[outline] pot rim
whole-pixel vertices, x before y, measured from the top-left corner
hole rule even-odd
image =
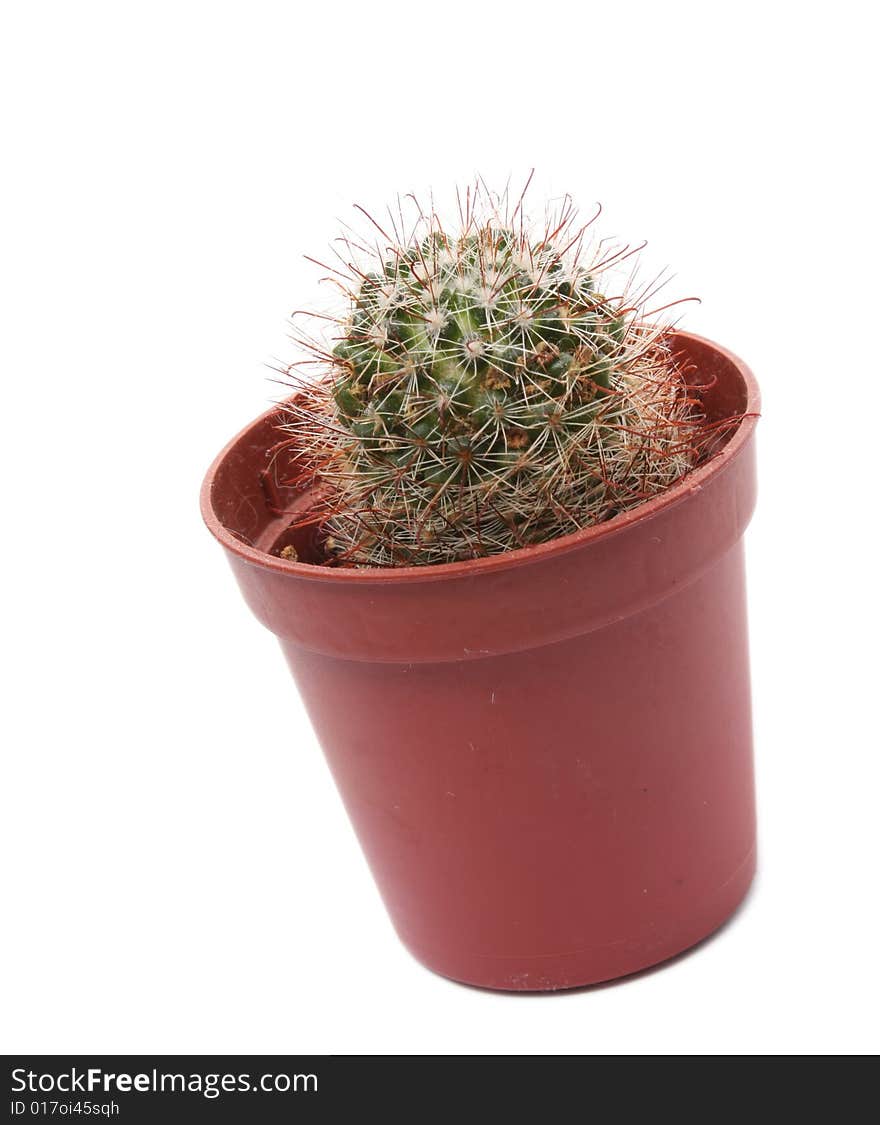
[[[212,498],[214,480],[223,462],[247,433],[276,413],[276,406],[253,420],[228,442],[214,460],[205,477],[200,491],[200,505],[203,519],[215,538],[228,550],[248,563],[293,577],[322,582],[370,585],[449,580],[495,572],[536,563],[550,556],[569,552],[592,542],[619,534],[636,523],[650,518],[698,491],[740,453],[754,431],[760,409],[760,392],[752,371],[742,359],[714,341],[694,333],[676,330],[675,336],[709,346],[737,369],[746,391],[746,403],[739,423],[720,451],[704,464],[689,472],[676,483],[656,496],[606,521],[544,542],[477,559],[421,566],[364,568],[330,567],[287,560],[249,545],[230,532],[215,513]]]

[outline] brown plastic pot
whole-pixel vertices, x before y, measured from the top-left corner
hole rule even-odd
[[[497,989],[544,990],[584,985],[628,974],[673,956],[707,936],[727,919],[745,895],[755,869],[755,819],[742,536],[755,504],[754,433],[759,391],[746,365],[710,341],[680,332],[676,341],[694,363],[709,417],[744,416],[719,453],[664,494],[604,524],[541,545],[476,561],[428,567],[375,570],[332,569],[287,561],[271,553],[292,539],[287,526],[304,497],[267,482],[285,475],[266,453],[278,440],[272,411],[245,429],[219,454],[201,491],[204,519],[226,551],[243,593],[256,616],[277,634],[391,918],[405,946],[429,968],[457,980]]]

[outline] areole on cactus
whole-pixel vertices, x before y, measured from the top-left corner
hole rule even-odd
[[[433,207],[425,210],[410,196],[384,224],[371,219],[371,236],[345,235],[331,279],[343,290],[344,307],[322,319],[321,337],[298,333],[308,357],[285,369],[296,391],[282,406],[283,426],[297,447],[299,483],[314,487],[314,502],[303,519],[319,527],[324,558],[333,565],[383,567],[434,564],[480,557],[546,541],[610,518],[669,487],[699,461],[711,436],[669,341],[669,324],[651,319],[656,283],[639,288],[633,267],[636,250],[589,238],[592,221],[581,225],[569,196],[536,229],[525,217],[522,198],[493,195],[478,181],[458,199],[459,222],[447,231]]]

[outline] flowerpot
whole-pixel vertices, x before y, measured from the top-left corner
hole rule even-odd
[[[676,343],[694,365],[692,380],[711,420],[742,415],[715,456],[663,494],[602,524],[545,544],[469,562],[401,569],[336,569],[278,558],[279,548],[295,540],[301,559],[310,557],[307,536],[289,531],[291,519],[310,499],[282,485],[295,450],[278,451],[272,411],[242,431],[217,458],[203,485],[202,508],[208,527],[223,545],[245,598],[258,618],[277,635],[400,939],[425,966],[456,980],[502,990],[548,990],[584,985],[632,973],[677,954],[707,936],[728,918],[746,893],[755,869],[755,816],[742,536],[755,503],[754,433],[759,393],[749,369],[727,350],[699,337],[679,332]]]

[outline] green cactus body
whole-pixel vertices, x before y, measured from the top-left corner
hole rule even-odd
[[[554,238],[533,238],[494,211],[478,220],[472,215],[456,237],[447,236],[435,218],[425,219],[420,236],[377,253],[372,271],[353,270],[350,307],[322,358],[324,373],[286,425],[305,443],[326,507],[324,530],[328,557],[343,565],[372,566],[421,565],[480,557],[544,541],[609,518],[667,487],[695,462],[694,411],[661,329],[645,323],[624,295],[602,295],[600,269],[580,263],[580,242],[572,253],[569,224]]]

